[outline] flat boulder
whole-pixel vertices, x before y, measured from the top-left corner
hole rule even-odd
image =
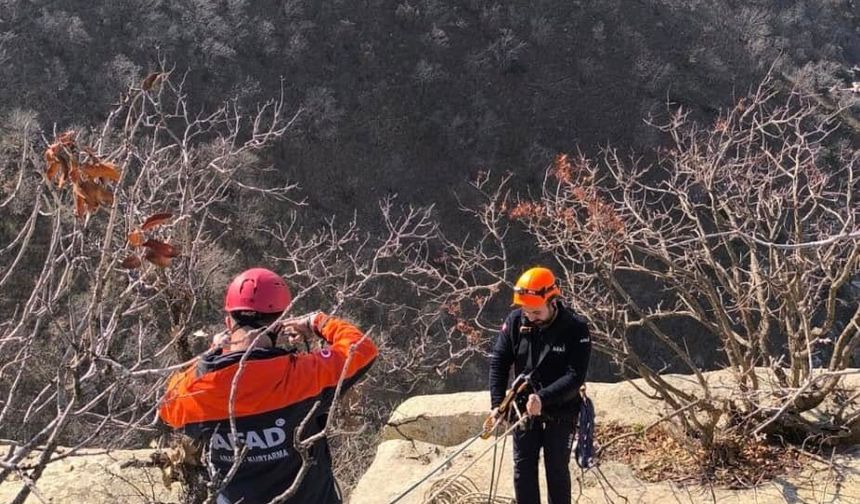
[[[510,439],[472,440],[480,431],[490,405],[489,393],[484,391],[416,396],[405,400],[392,414],[382,433],[382,440],[372,464],[350,495],[350,504],[368,504],[389,503],[413,485],[418,485],[397,503],[422,503],[442,489],[438,502],[486,502],[494,470],[502,476],[495,483],[498,502],[512,502],[512,443]],[[602,461],[598,470],[582,471],[573,461],[569,468],[574,479],[573,497],[589,502],[620,501],[637,502],[699,502],[744,503],[750,502],[783,504],[787,499],[799,502],[854,502],[860,495],[860,445],[855,444],[832,459],[839,469],[835,470],[823,461],[806,463],[801,471],[746,489],[711,488],[695,485],[682,486],[669,482],[647,482],[637,479],[631,466],[615,461]],[[668,411],[662,402],[641,392],[648,389],[642,379],[617,383],[589,383],[587,390],[595,405],[597,422],[635,428],[647,426],[661,418]],[[730,398],[738,389],[730,372],[723,370],[703,373],[715,397]],[[674,387],[692,392],[698,390],[697,377],[677,374],[661,376]],[[860,390],[860,372],[843,377],[842,388],[852,391]],[[809,414],[828,416],[836,405],[827,401]],[[846,441],[850,444],[860,440],[860,421],[856,421]],[[761,368],[755,372],[765,383],[772,380],[767,369]],[[544,499],[546,495],[541,467],[541,486]],[[463,452],[448,462],[450,456],[462,448]],[[427,477],[438,466],[438,471]]]
[[[125,450],[113,450],[81,449],[68,457],[49,463],[37,483],[38,496],[31,493],[26,502],[31,503],[43,502],[39,495],[52,504],[119,504],[180,503],[180,487],[177,483],[168,488],[164,485],[161,469],[149,465],[153,449]],[[13,474],[0,485],[0,503],[12,502],[24,485],[20,478]],[[57,454],[62,454],[66,449],[60,448]]]

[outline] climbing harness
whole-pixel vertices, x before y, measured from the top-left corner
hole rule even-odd
[[[517,376],[512,383],[510,388],[500,404],[497,410],[495,417],[491,415],[485,420],[481,437],[483,439],[488,439],[502,421],[511,417],[509,412],[513,411],[517,418],[523,417],[523,413],[516,404],[516,400],[528,387],[532,386],[531,377],[531,373],[525,374],[525,373]]]

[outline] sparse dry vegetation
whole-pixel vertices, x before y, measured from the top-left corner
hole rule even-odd
[[[410,394],[484,387],[486,347],[507,307],[507,285],[526,262],[550,261],[565,274],[567,299],[593,322],[600,355],[594,358],[592,378],[643,376],[672,412],[676,429],[651,433],[673,453],[687,449],[679,478],[702,466],[710,481],[748,483],[792,466],[791,456],[772,452],[764,438],[837,445],[860,420],[858,392],[839,385],[860,356],[857,115],[860,43],[856,5],[850,1],[810,2],[581,2],[538,1],[527,5],[439,0],[388,2],[155,2],[136,0],[109,4],[5,2],[0,6],[0,419],[0,439],[11,448],[0,459],[0,483],[14,476],[23,482],[16,503],[35,492],[44,466],[80,447],[140,447],[164,434],[153,416],[167,374],[200,353],[220,328],[223,287],[243,267],[261,264],[282,272],[296,294],[293,313],[321,308],[372,329],[383,355],[366,381],[343,399],[332,431],[338,477],[348,490],[372,458],[376,432],[395,404]],[[737,389],[726,395],[701,378],[692,389],[677,389],[659,378],[664,371],[699,373],[717,366],[734,369]],[[763,462],[755,473],[725,468],[740,459]],[[826,406],[829,416],[812,422],[805,412]],[[667,474],[657,460],[645,473]]]

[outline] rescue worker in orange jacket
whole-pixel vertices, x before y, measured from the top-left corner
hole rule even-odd
[[[306,440],[324,428],[336,386],[344,370],[350,347],[356,345],[353,358],[345,371],[344,390],[354,384],[367,372],[377,355],[377,347],[352,324],[319,312],[277,324],[278,330],[266,332],[290,305],[291,294],[283,279],[272,271],[256,267],[237,276],[227,289],[225,300],[227,336],[192,367],[171,377],[158,415],[164,422],[190,436],[204,441],[212,479],[219,487],[217,504],[252,504],[268,502],[289,489],[304,463],[294,446],[295,431],[317,402],[321,402],[299,436]],[[295,494],[285,502],[332,504],[343,502],[332,472],[330,451],[326,439],[322,438],[310,448],[309,469],[302,479]],[[310,353],[299,354],[275,347],[279,334],[287,333],[294,338],[320,337],[328,346]],[[235,383],[232,411],[236,431],[231,430],[231,391]],[[224,481],[234,463],[239,467],[228,481]]]

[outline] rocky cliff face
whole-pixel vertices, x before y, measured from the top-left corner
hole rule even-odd
[[[390,501],[423,477],[461,447],[479,431],[489,406],[489,394],[485,391],[414,397],[402,403],[392,415],[383,432],[374,462],[351,494],[350,504],[376,504]],[[616,461],[601,461],[599,469],[583,473],[574,462],[569,469],[574,476],[573,495],[585,497],[591,502],[603,502],[605,494],[614,502],[624,496],[631,502],[709,502],[744,503],[822,502],[860,502],[860,429],[855,427],[852,438],[853,446],[835,460],[843,467],[838,476],[822,462],[809,461],[802,470],[747,490],[735,490],[690,486],[682,488],[667,482],[649,483],[639,480],[630,466]],[[446,480],[474,463],[441,502],[485,502],[491,479],[493,463],[492,439],[476,441],[447,466],[398,502],[405,504],[423,503]],[[664,412],[660,402],[646,397],[635,389],[643,383],[635,381],[614,384],[592,383],[588,385],[589,394],[594,402],[598,424],[613,424],[624,427],[642,427],[658,419]],[[500,477],[497,502],[508,502],[513,493],[511,442],[498,443],[498,455],[501,459]],[[716,393],[729,393],[733,388],[728,374],[724,372],[707,373],[708,381],[716,386]],[[675,386],[694,388],[691,376],[671,375],[666,378]],[[860,376],[851,375],[844,385],[860,391]],[[542,485],[542,496],[547,493]]]
[[[131,450],[113,450],[109,452],[95,449],[83,449],[70,456],[49,464],[36,485],[38,495],[31,493],[26,503],[48,502],[52,504],[115,504],[124,503],[147,504],[179,502],[179,487],[176,483],[170,488],[165,487],[161,471],[150,465],[152,449]],[[12,502],[24,484],[21,479],[13,475],[10,479],[0,484],[0,503]],[[57,455],[62,455],[65,450],[60,448]]]
[[[489,404],[489,393],[482,391],[415,397],[406,400],[395,410],[383,431],[374,462],[350,495],[349,504],[377,504],[389,502],[459,449],[479,431]],[[612,501],[620,501],[622,495],[630,502],[706,502],[736,503],[833,502],[860,502],[860,425],[856,425],[849,449],[832,459],[838,464],[835,469],[820,461],[805,459],[803,469],[747,490],[733,490],[692,486],[680,487],[667,482],[649,483],[639,480],[630,466],[614,460],[602,460],[598,471],[593,469],[584,473],[573,462],[570,469],[574,477],[573,493],[595,502],[603,502],[606,493]],[[178,483],[166,489],[160,469],[149,466],[153,450],[83,450],[74,455],[50,464],[37,485],[39,496],[31,495],[27,502],[76,503],[179,503]],[[444,468],[401,500],[403,504],[419,504],[447,479],[473,464],[437,504],[485,502],[491,479],[493,449],[491,440],[477,440]],[[662,404],[636,391],[636,381],[612,384],[590,382],[588,392],[595,404],[598,425],[612,424],[623,427],[642,427],[658,419],[663,413]],[[511,441],[498,443],[497,461],[501,460],[497,502],[506,502],[513,495]],[[0,485],[0,502],[11,502],[24,483],[14,478]],[[707,373],[708,380],[725,394],[733,388],[726,372]],[[676,386],[693,387],[691,377],[672,374],[666,378]],[[849,375],[843,385],[854,390],[860,390],[860,375]]]

